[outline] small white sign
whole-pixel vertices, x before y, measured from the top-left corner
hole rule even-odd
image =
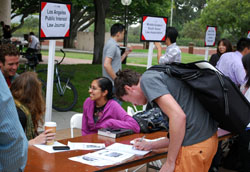
[[[167,17],[159,17],[143,16],[142,21],[142,28],[141,37],[141,41],[148,41],[152,42],[163,41],[161,42],[165,41],[166,37],[165,39],[167,24]]]
[[[207,26],[205,38],[205,46],[214,46],[215,44],[216,32],[217,28],[213,26]]]
[[[250,38],[250,29],[248,32],[247,38]]]
[[[48,38],[55,39],[60,39],[69,37],[70,29],[70,20],[71,4],[48,2],[43,2],[42,0],[41,4],[40,19],[40,38],[43,39],[50,39]]]

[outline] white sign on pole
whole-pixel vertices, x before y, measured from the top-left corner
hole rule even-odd
[[[147,63],[147,68],[151,67],[152,63],[153,53],[154,46],[153,42],[162,42],[166,41],[166,33],[168,18],[166,17],[148,16],[142,16],[141,39],[141,41],[145,41],[149,42],[148,58]]]
[[[247,38],[250,38],[250,29],[248,32]]]
[[[52,111],[53,92],[54,70],[54,63],[55,49],[56,43],[55,39],[60,39],[69,38],[70,36],[70,21],[71,3],[54,2],[43,0],[42,0],[40,4],[40,14],[39,31],[40,39],[50,39],[49,48],[48,69],[47,76],[46,101],[46,106],[45,121],[51,121]]]
[[[167,23],[168,20],[167,17],[157,17],[147,16],[143,16],[142,19],[142,26],[141,37],[141,41],[159,42],[164,42],[166,38],[165,35],[166,35]]]
[[[208,47],[210,46],[214,46],[215,44],[216,33],[217,27],[211,26],[207,26],[206,31],[205,40],[205,44],[206,48],[208,45]]]
[[[70,20],[71,8],[71,4],[69,3],[58,3],[42,1],[41,3],[40,20],[40,38],[43,39],[60,39],[69,37],[70,29]]]

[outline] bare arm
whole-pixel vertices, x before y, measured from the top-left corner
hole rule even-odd
[[[168,147],[169,143],[169,140],[166,136],[166,138],[156,141],[152,142],[148,142],[144,140],[143,141],[139,141],[142,139],[140,138],[138,138],[134,140],[135,142],[134,146],[136,149],[143,150],[150,150],[164,148]]]
[[[160,42],[155,42],[155,45],[157,49],[157,62],[159,63],[160,58],[162,55],[162,48]]]
[[[104,64],[104,68],[110,77],[114,80],[116,78],[116,74],[115,73],[113,70],[112,65],[112,58],[106,57],[105,57]]]
[[[175,162],[182,143],[184,138],[186,125],[186,116],[182,109],[172,96],[169,94],[167,94],[160,97],[155,100],[156,102],[164,113],[169,117],[169,128],[170,140],[168,150],[168,154],[166,162],[163,166],[161,170],[162,171],[166,172],[167,171],[173,171],[175,167]]]

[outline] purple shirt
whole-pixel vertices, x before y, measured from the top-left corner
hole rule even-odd
[[[84,103],[83,108],[82,130],[82,135],[92,134],[93,133],[97,133],[98,129],[103,128],[111,128],[116,129],[121,128],[130,129],[134,131],[135,133],[139,133],[140,132],[140,128],[137,122],[130,116],[127,113],[117,102],[113,100],[109,100],[105,106],[101,118],[95,124],[93,116],[95,103],[89,98],[87,98]]]
[[[242,62],[242,54],[238,51],[234,52],[231,52],[225,53],[222,55],[217,63],[216,68],[218,68],[224,75],[229,77],[236,85],[241,85],[245,83],[245,75],[246,75]]]

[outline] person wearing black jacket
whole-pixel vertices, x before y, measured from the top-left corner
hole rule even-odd
[[[213,65],[213,66],[217,66],[216,65],[219,60],[221,55],[226,52],[232,52],[232,46],[230,41],[224,38],[220,40],[219,41],[217,45],[217,53],[212,55],[209,61],[209,63]]]

